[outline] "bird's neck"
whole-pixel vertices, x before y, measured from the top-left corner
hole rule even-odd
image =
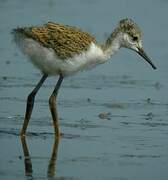
[[[123,35],[121,32],[120,34],[116,28],[110,35],[107,39],[104,45],[103,46],[103,50],[107,58],[109,58],[120,49],[122,43]]]

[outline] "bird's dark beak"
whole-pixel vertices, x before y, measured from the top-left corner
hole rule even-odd
[[[136,51],[139,55],[145,59],[152,67],[154,69],[156,69],[156,67],[149,58],[145,52],[142,48],[138,48],[138,51]]]

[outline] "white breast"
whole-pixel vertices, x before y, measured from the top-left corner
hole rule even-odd
[[[97,65],[105,62],[106,61],[106,57],[103,52],[102,49],[93,43],[92,42],[87,52],[82,52],[82,53],[78,55],[76,55],[72,58],[66,60],[66,63],[67,67],[65,69],[65,74],[72,74],[78,71],[80,71],[90,69]]]
[[[25,54],[29,57],[33,64],[43,72],[49,75],[55,75],[60,73],[60,72],[65,76],[67,76],[75,73],[79,71],[89,69],[93,67],[98,64],[103,63],[106,61],[106,57],[102,49],[93,43],[92,43],[87,51],[68,59],[59,59],[53,49],[44,47],[37,42],[32,39],[24,38],[23,38],[16,42],[19,46],[23,52]]]

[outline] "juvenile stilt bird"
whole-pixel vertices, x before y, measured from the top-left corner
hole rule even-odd
[[[54,90],[49,99],[49,105],[51,112],[56,136],[59,136],[59,131],[58,120],[56,110],[56,98],[60,87],[64,77],[71,75],[79,71],[89,69],[99,64],[105,63],[110,57],[122,47],[130,49],[136,52],[141,56],[151,65],[153,69],[156,69],[155,65],[154,65],[144,51],[142,45],[141,34],[141,30],[133,20],[129,19],[122,19],[118,24],[114,30],[107,39],[104,44],[98,44],[93,36],[88,33],[83,31],[76,27],[49,22],[41,26],[35,26],[29,27],[17,28],[13,30],[14,38],[15,42],[24,54],[28,56],[28,57],[35,66],[40,69],[43,75],[39,82],[33,90],[28,96],[27,101],[27,106],[23,126],[21,131],[21,135],[25,135],[28,124],[33,108],[35,96],[43,83],[48,76],[58,75],[59,78]]]

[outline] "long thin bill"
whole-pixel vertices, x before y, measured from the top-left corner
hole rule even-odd
[[[145,52],[142,48],[139,48],[137,53],[142,57],[151,65],[153,69],[156,69],[156,67],[149,58]]]

